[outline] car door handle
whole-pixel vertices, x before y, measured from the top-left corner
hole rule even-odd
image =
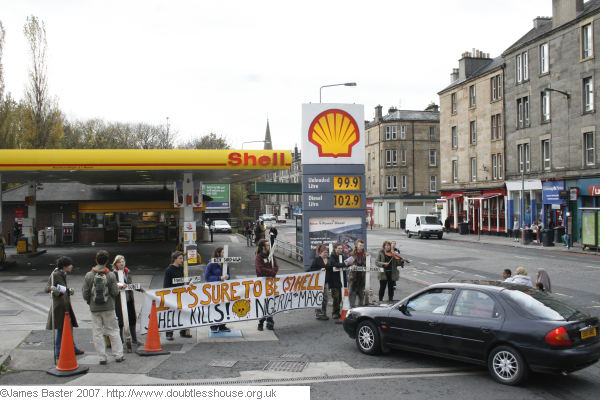
[[[427,322],[430,327],[434,327],[437,326],[437,322],[435,321],[427,321]]]
[[[488,333],[490,332],[490,328],[484,327],[480,327],[481,331],[484,333]]]

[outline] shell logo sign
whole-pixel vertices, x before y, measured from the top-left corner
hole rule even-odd
[[[338,109],[330,109],[321,113],[315,117],[310,126],[308,133],[308,141],[318,147],[319,157],[331,157],[335,158],[342,157],[352,157],[352,147],[359,142],[360,138],[359,128],[354,118],[348,112]]]

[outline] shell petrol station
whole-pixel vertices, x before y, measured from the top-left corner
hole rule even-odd
[[[0,150],[0,183],[13,183],[21,185],[0,194],[0,236],[15,245],[14,230],[19,229],[22,240],[17,245],[18,252],[33,251],[40,233],[49,226],[62,227],[54,230],[61,243],[124,242],[132,241],[132,235],[139,240],[177,240],[186,247],[196,244],[196,239],[206,234],[201,223],[196,233],[196,221],[204,221],[207,201],[213,200],[202,192],[203,184],[227,184],[254,179],[273,170],[290,168],[292,155],[290,151],[276,150],[89,150]]]

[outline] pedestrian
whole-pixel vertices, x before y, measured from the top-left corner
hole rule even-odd
[[[277,228],[273,225],[271,225],[269,231],[269,238],[271,247],[274,247],[275,241],[276,237],[277,239],[278,232]]]
[[[512,272],[509,268],[503,270],[503,278],[504,282],[511,282],[512,280]]]
[[[128,322],[132,343],[137,344],[136,327],[136,322],[137,322],[134,298],[133,291],[126,289],[125,294],[127,310]],[[114,259],[112,265],[117,282],[119,281],[118,271],[123,270],[124,283],[131,284],[132,280],[129,269],[125,266],[126,262],[123,255],[117,255]],[[115,303],[115,311],[118,321],[121,339],[123,342],[123,332],[124,322],[122,309],[121,296],[117,295]]]
[[[262,226],[263,222],[259,219],[257,222],[254,230],[255,234],[255,244],[258,245],[258,243],[263,237],[263,231],[264,233]]]
[[[536,289],[540,291],[545,291],[544,288],[544,284],[541,282],[537,282],[535,286]]]
[[[537,225],[538,225],[538,234],[539,238],[538,243],[543,243],[543,233],[544,227],[543,220],[540,218]]]
[[[84,299],[90,308],[92,319],[93,342],[100,361],[101,366],[107,364],[106,345],[103,335],[105,331],[110,338],[111,346],[117,363],[124,361],[123,351],[123,347],[119,333],[118,321],[115,312],[115,299],[119,294],[119,288],[125,284],[118,284],[114,274],[111,274],[107,266],[109,259],[108,251],[101,250],[96,253],[96,265],[85,276],[82,290]]]
[[[313,260],[310,267],[309,271],[327,271],[327,268],[330,267],[329,252],[328,247],[323,244],[318,244],[316,251],[316,256]],[[328,297],[327,293],[328,291],[327,276],[327,272],[325,282],[323,286],[323,298],[321,308],[315,309],[315,318],[319,320],[328,320],[329,318],[326,312]]]
[[[444,223],[445,230],[446,232],[450,232],[450,217],[447,217],[445,220],[445,225]]]
[[[398,268],[401,260],[400,256],[396,255],[392,248],[391,242],[387,241],[383,242],[382,247],[379,251],[376,262],[376,265],[384,270],[378,273],[378,279],[380,283],[379,294],[379,301],[382,302],[387,285],[389,303],[393,302],[394,289],[393,282],[399,279],[399,273]]]
[[[74,293],[74,289],[69,287],[67,281],[67,274],[71,272],[73,268],[73,264],[71,258],[64,256],[60,256],[56,262],[56,267],[49,278],[45,291],[52,294],[52,303],[47,322],[46,329],[51,330],[56,329],[55,353],[56,359],[60,355],[63,327],[66,312],[68,311],[72,327],[79,327],[71,303],[70,298]],[[78,348],[74,343],[75,354],[78,355],[84,354],[84,351]]]
[[[341,323],[339,320],[341,316],[342,300],[342,280],[341,276],[345,271],[340,274],[340,270],[346,270],[347,266],[344,260],[344,247],[342,243],[336,242],[333,246],[334,251],[330,258],[329,266],[326,269],[326,282],[332,297],[332,317],[337,323]],[[344,275],[344,285],[346,284],[345,273]],[[325,316],[326,314],[326,309],[323,309]]]
[[[252,223],[248,221],[246,225],[245,233],[247,240],[247,246],[249,247],[253,245],[252,237],[253,231]]]
[[[211,261],[207,265],[204,272],[204,280],[207,282],[215,282],[224,281],[230,278],[229,274],[223,274],[223,264],[221,263]],[[219,325],[214,325],[210,327],[211,333],[226,332],[232,332],[224,323]],[[224,258],[224,247],[217,247],[213,253],[213,258]]]
[[[349,297],[350,307],[353,308],[357,305],[360,306],[364,305],[364,300],[365,280],[366,272],[362,271],[354,270],[351,268],[348,275],[349,291]],[[357,239],[347,263],[355,267],[366,267],[366,257],[368,254],[365,250],[364,240],[360,239]],[[358,303],[356,302],[358,297]]]
[[[277,262],[275,255],[270,255],[270,246],[269,241],[263,239],[258,240],[255,261],[255,266],[257,277],[261,277],[274,278],[277,274],[279,268]],[[265,319],[267,323],[267,329],[272,330],[274,329],[274,322],[273,317],[270,315],[260,319],[258,325],[257,329],[262,332]]]
[[[541,283],[545,291],[549,292],[553,291],[551,289],[551,282],[549,276],[549,275],[545,270],[544,268],[538,268],[537,270],[536,277],[536,281],[537,283]]]
[[[525,268],[523,267],[518,267],[515,272],[515,274],[512,279],[511,282],[517,284],[532,287],[533,289],[533,284]]]
[[[163,288],[169,288],[174,287],[183,286],[183,283],[173,283],[173,278],[183,278],[184,276],[183,266],[184,260],[183,252],[179,251],[176,251],[171,254],[171,264],[165,269],[163,284]],[[186,338],[190,338],[193,336],[184,329],[180,331],[180,337]],[[170,341],[174,340],[173,335],[173,331],[166,331],[166,339]]]
[[[520,230],[520,226],[519,221],[517,217],[514,217],[513,224],[513,228],[512,233],[513,231],[514,242],[519,242]]]

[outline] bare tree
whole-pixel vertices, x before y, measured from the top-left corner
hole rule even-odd
[[[194,138],[182,144],[179,148],[190,149],[230,149],[231,147],[226,138],[221,136],[217,136],[216,134],[211,132],[207,135],[205,135],[199,138]]]
[[[48,91],[46,56],[47,42],[45,24],[34,16],[29,16],[24,27],[24,32],[32,58],[32,66],[28,76],[30,80],[25,93],[25,102],[29,110],[29,115],[24,116],[30,120],[25,122],[25,128],[22,140],[24,147],[33,148],[49,148],[58,147],[63,134],[62,115],[54,100],[50,99]]]
[[[4,92],[5,84],[4,86],[3,66],[2,62],[3,58],[3,51],[5,36],[5,31],[2,23],[0,20],[0,103],[1,105],[4,99]]]

